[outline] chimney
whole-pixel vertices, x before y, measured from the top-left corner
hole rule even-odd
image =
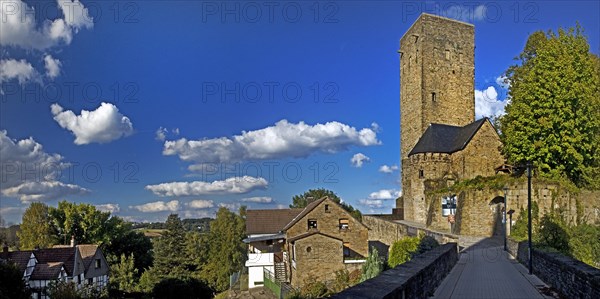
[[[3,252],[4,253],[8,253],[9,249],[8,245],[5,243],[4,243],[2,248]]]
[[[70,246],[72,247],[75,247],[76,244],[75,237],[73,234],[70,242]]]

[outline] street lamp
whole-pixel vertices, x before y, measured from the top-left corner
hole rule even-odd
[[[532,167],[532,162],[528,161],[526,165],[527,170],[528,186],[528,194],[527,192],[528,200],[528,245],[529,259],[528,263],[529,273],[531,276],[532,272],[532,223],[531,200],[531,189]]]
[[[507,194],[508,188],[506,187],[503,188],[504,194],[504,201],[503,218],[503,222],[504,242],[504,251],[507,251],[507,225],[506,221],[507,203]]]

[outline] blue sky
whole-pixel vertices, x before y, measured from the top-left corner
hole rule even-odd
[[[388,213],[401,189],[399,181],[399,39],[422,11],[459,19],[475,24],[475,80],[478,117],[502,113],[507,89],[497,80],[522,49],[530,32],[582,25],[594,53],[600,52],[600,7],[597,1],[493,2],[459,2],[357,1],[335,2],[292,1],[287,2],[143,1],[113,2],[80,0],[38,1],[2,0],[0,80],[0,144],[1,162],[0,214],[6,224],[20,222],[22,213],[32,200],[54,205],[60,200],[90,203],[133,221],[163,221],[169,213],[178,213],[183,217],[213,216],[220,204],[236,210],[241,203],[253,208],[280,208],[289,205],[292,196],[320,186],[335,191],[342,199],[366,213]]]

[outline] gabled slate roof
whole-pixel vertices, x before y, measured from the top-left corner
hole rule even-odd
[[[293,209],[276,209],[254,210],[247,210],[246,217],[246,232],[248,235],[255,234],[276,234],[282,231],[285,226],[304,209],[295,208]]]
[[[75,248],[71,247],[65,247],[61,248],[55,248],[41,249],[34,251],[34,253],[39,263],[43,264],[45,263],[60,262],[64,263],[64,267],[66,271],[68,276],[73,276],[73,272],[75,268]]]
[[[0,253],[0,259],[10,261],[16,264],[20,271],[24,272],[30,259],[32,252],[30,251],[13,251],[11,252],[4,252]]]
[[[30,280],[53,280],[57,279],[63,268],[63,262],[52,262],[50,263],[38,263],[35,267],[33,272],[31,275]]]
[[[97,245],[90,245],[87,244],[83,245],[77,245],[77,249],[79,250],[80,255],[83,260],[84,266],[86,271],[87,273],[87,271],[94,260],[98,247]]]
[[[488,118],[483,118],[472,123],[462,127],[440,124],[431,124],[423,134],[415,146],[407,156],[420,153],[446,153],[450,154],[464,149],[473,137],[486,121],[489,121]]]

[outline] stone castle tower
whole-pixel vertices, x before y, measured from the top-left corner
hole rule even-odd
[[[490,122],[486,118],[475,122],[474,75],[474,25],[442,17],[423,13],[400,39],[400,77],[401,155],[403,202],[397,205],[406,220],[425,222],[428,208],[424,200],[426,189],[451,184],[457,180],[494,174],[494,168],[502,164],[504,160],[499,151],[500,141],[498,135]]]

